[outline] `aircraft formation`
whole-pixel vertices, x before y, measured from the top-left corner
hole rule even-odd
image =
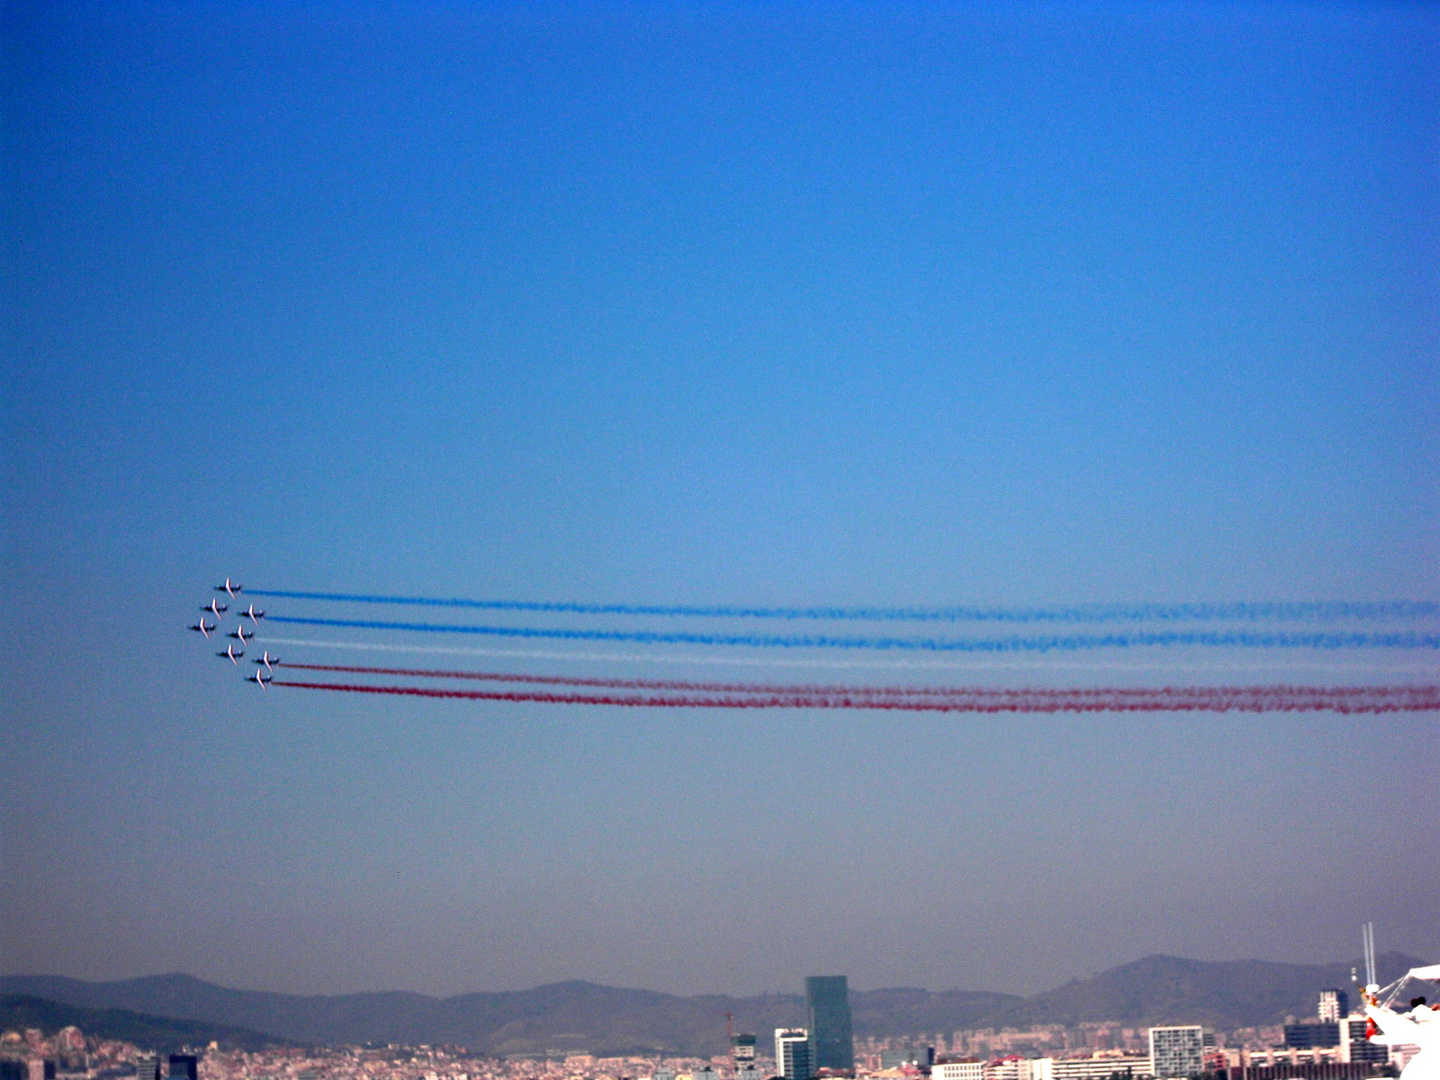
[[[213,643],[214,655],[258,686],[446,700],[669,708],[893,710],[966,713],[1197,712],[1331,712],[1343,715],[1440,711],[1440,686],[1431,657],[1440,654],[1440,601],[1278,604],[1109,605],[1049,608],[826,608],[688,607],[570,601],[525,601],[250,589],[229,578],[215,587],[191,629]],[[1185,685],[1164,674],[1162,654],[1179,652],[1174,670],[1225,665],[1194,660],[1200,649],[1249,654],[1238,669],[1255,669],[1260,656],[1270,654],[1275,672],[1320,666],[1307,655],[1347,653],[1349,669],[1360,669],[1364,653],[1412,654],[1410,668],[1377,663],[1377,676],[1413,671],[1419,678],[1359,683],[1341,666],[1322,684],[1299,684],[1286,677],[1249,685],[1220,682],[1209,676]],[[629,671],[636,663],[847,668],[970,669],[964,683],[942,683],[930,674],[885,683],[639,678]],[[354,651],[530,656],[585,664],[581,670],[477,670],[354,663]],[[1059,682],[1043,663],[1048,653],[1138,653],[1134,674],[1121,685],[1095,685],[1095,677]],[[424,644],[430,634],[584,643],[585,652],[537,652]],[[1027,667],[1012,665],[1024,683],[980,671],[975,661],[997,653],[1025,661],[1040,685],[1028,684]],[[270,628],[286,634],[295,626],[347,631],[343,640],[275,637]],[[432,616],[429,611],[464,608],[513,612],[502,619]],[[252,657],[257,634],[262,642],[301,650],[301,659],[282,662],[267,651]],[[419,608],[426,614],[400,619],[366,617],[374,606]],[[280,604],[260,631],[267,614],[248,599],[257,596]],[[625,664],[625,671],[590,671],[594,662]],[[1094,668],[1118,666],[1103,659]]]
[[[235,611],[237,625],[225,635],[239,643],[227,645],[224,650],[214,654],[221,659],[227,659],[238,668],[245,655],[245,645],[255,637],[255,629],[266,613],[251,603],[244,609]],[[220,602],[219,597],[213,597],[208,604],[201,607],[202,614],[197,623],[189,625],[189,629],[202,635],[206,641],[223,630],[222,624],[230,608],[229,604]],[[245,679],[267,689],[275,666],[280,658],[264,651],[261,658],[252,660],[258,669]],[[237,604],[244,586],[227,577],[223,584],[214,587],[215,592],[225,594],[230,601]],[[206,615],[213,617],[214,621],[207,621]]]

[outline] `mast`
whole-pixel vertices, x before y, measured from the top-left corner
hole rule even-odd
[[[1362,927],[1362,939],[1366,972],[1366,987],[1373,993],[1380,987],[1377,980],[1373,922],[1366,922]]]

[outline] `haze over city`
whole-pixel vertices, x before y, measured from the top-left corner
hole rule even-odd
[[[856,992],[899,986],[1034,994],[1147,955],[1345,965],[1373,919],[1381,950],[1440,960],[1433,800],[1440,771],[1439,713],[1246,712],[926,713],[863,707],[694,708],[336,693],[245,683],[262,651],[322,668],[460,668],[636,694],[659,682],[743,687],[904,684],[907,703],[941,687],[1067,690],[1268,687],[1423,689],[1440,685],[1440,401],[1436,357],[1440,13],[1409,4],[163,5],[123,2],[10,7],[4,12],[7,301],[0,798],[0,973],[108,980],[181,971],[227,987],[305,994],[519,990],[568,979],[683,994],[799,993],[804,975],[845,972]],[[215,638],[187,630],[211,601],[228,604]],[[382,607],[395,599],[465,599],[479,608]]]

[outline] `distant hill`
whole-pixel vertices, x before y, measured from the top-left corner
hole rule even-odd
[[[776,1027],[804,1024],[805,1008],[802,996],[778,994],[739,998],[717,995],[688,997],[574,981],[514,992],[478,992],[442,999],[402,992],[323,996],[298,996],[223,988],[186,975],[163,975],[100,984],[53,976],[0,977],[0,990],[91,1009],[119,1009],[269,1034],[287,1041],[327,1045],[385,1042],[464,1045],[480,1053],[526,1055],[557,1051],[663,1053],[708,1056],[725,1052],[724,1012],[733,1013],[737,1029],[766,1035]],[[1028,998],[990,992],[889,989],[851,992],[857,1036],[904,1036],[968,1028],[1115,1020],[1137,1025],[1195,1021],[1224,1030],[1281,1022],[1286,1015],[1312,1015],[1320,988],[1348,985],[1351,964],[1294,965],[1252,960],[1212,963],[1157,954]],[[1380,976],[1387,982],[1422,961],[1398,953],[1380,957]]]
[[[1283,1022],[1285,1015],[1308,1016],[1315,1012],[1319,988],[1349,986],[1352,964],[1298,965],[1252,960],[1205,962],[1154,954],[1024,1000],[1001,1010],[993,1018],[996,1023],[1024,1027],[1034,1023],[1076,1023],[1113,1019],[1137,1025],[1197,1023],[1221,1030]],[[1396,952],[1377,958],[1378,977],[1386,984],[1423,961]]]
[[[122,1040],[163,1053],[176,1052],[184,1046],[204,1046],[213,1041],[227,1047],[255,1051],[285,1041],[256,1031],[170,1017],[152,1016],[120,1008],[92,1009],[24,995],[7,993],[0,996],[0,1030],[42,1029],[47,1035],[74,1024],[89,1038]]]

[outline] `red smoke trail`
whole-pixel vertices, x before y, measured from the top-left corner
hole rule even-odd
[[[1359,687],[1319,688],[1270,687],[1126,688],[1073,688],[1060,690],[927,686],[791,685],[762,683],[710,682],[555,676],[511,673],[290,663],[276,665],[299,670],[468,680],[610,689],[675,691],[710,694],[754,694],[775,697],[852,697],[982,699],[989,701],[1012,699],[1030,700],[1047,695],[1066,700],[1148,700],[1158,693],[1172,696],[1201,694],[1230,698],[1252,696],[1256,694],[1320,693],[1358,698],[1373,694],[1375,688]],[[1417,688],[1393,687],[1389,690],[1408,692]]]
[[[277,666],[300,670],[517,683],[636,690],[665,690],[710,693],[753,693],[786,696],[848,694],[902,696],[948,696],[975,692],[967,688],[903,686],[786,685],[780,684],[570,677],[490,672],[474,672],[439,669],[418,669],[363,666],[304,664],[286,662]]]
[[[881,693],[786,694],[760,693],[747,696],[632,695],[515,691],[451,690],[421,687],[275,681],[272,685],[306,689],[450,699],[677,708],[806,708],[991,713],[1234,711],[1257,712],[1327,711],[1345,714],[1440,711],[1440,686],[1305,687],[1301,686],[1117,688],[1052,690],[1036,689],[975,689],[958,692],[954,697],[916,700],[904,696]]]

